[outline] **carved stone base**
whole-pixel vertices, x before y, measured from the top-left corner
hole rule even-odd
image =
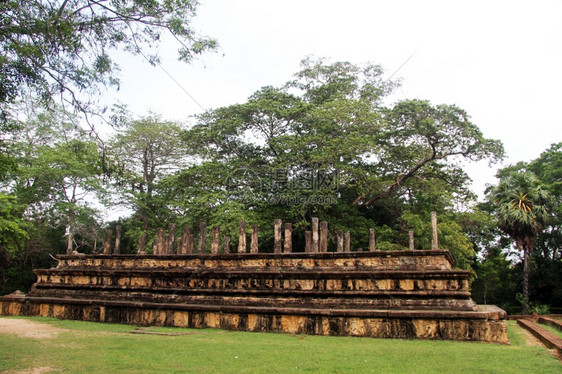
[[[389,252],[194,255],[130,255],[62,256],[57,269],[37,270],[38,280],[29,295],[13,294],[0,298],[0,313],[4,315],[42,316],[100,322],[202,328],[211,327],[231,330],[388,338],[442,339],[507,343],[506,312],[494,306],[476,306],[470,298],[467,271],[452,270],[450,255],[447,251],[395,251]]]
[[[162,304],[89,300],[44,299],[31,297],[23,298],[11,298],[7,296],[0,301],[1,315],[39,316],[99,322],[120,323],[147,326],[165,326],[199,328],[216,328],[241,331],[344,336],[357,336],[379,338],[396,338],[443,339],[463,341],[482,341],[498,343],[508,343],[504,311],[494,306],[480,306],[479,310],[473,312],[421,311],[351,310],[323,310],[288,308],[284,309],[266,308],[223,307],[177,304]]]

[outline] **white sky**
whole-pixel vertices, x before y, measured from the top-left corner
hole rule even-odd
[[[503,165],[536,158],[553,143],[562,141],[562,1],[474,1],[260,0],[202,0],[193,26],[201,33],[217,39],[221,46],[218,53],[205,54],[190,65],[176,62],[176,44],[166,43],[161,47],[162,65],[206,110],[243,102],[262,86],[283,84],[298,71],[301,59],[309,55],[328,58],[332,61],[369,62],[381,64],[389,76],[413,55],[393,78],[402,78],[402,85],[391,98],[392,102],[404,99],[417,98],[430,100],[434,104],[455,104],[467,111],[486,137],[503,141],[508,157]],[[145,115],[149,110],[161,114],[166,119],[185,120],[203,110],[162,70],[137,57],[124,59],[121,63],[121,90],[106,96],[108,103],[119,101],[128,105],[134,114]],[[482,196],[485,183],[495,183],[495,170],[489,169],[486,162],[465,169],[474,180],[473,190]]]

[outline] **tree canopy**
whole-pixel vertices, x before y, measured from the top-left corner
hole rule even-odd
[[[108,154],[114,190],[117,197],[116,205],[122,205],[134,212],[133,217],[139,222],[131,222],[128,228],[127,239],[138,240],[142,237],[141,242],[145,240],[148,233],[152,233],[156,227],[165,225],[171,218],[166,197],[161,192],[159,185],[162,179],[184,168],[188,165],[186,156],[187,152],[186,148],[180,137],[182,126],[174,122],[162,120],[159,116],[149,115],[126,123],[108,144]]]
[[[4,120],[8,110],[5,104],[12,102],[28,89],[40,96],[44,102],[49,102],[53,95],[59,96],[63,102],[83,111],[88,111],[92,95],[100,90],[100,85],[119,85],[117,73],[119,69],[111,55],[111,51],[118,49],[143,56],[153,64],[158,61],[157,48],[166,33],[172,36],[179,44],[178,59],[188,62],[196,55],[216,47],[216,42],[212,39],[200,36],[191,28],[191,20],[195,13],[197,1],[189,0],[8,0],[0,2],[0,104]]]
[[[455,268],[472,269],[474,294],[478,302],[492,302],[509,308],[528,279],[531,306],[538,302],[562,305],[560,234],[561,144],[555,144],[535,160],[506,167],[498,172],[499,183],[481,204],[467,186],[470,179],[462,167],[465,162],[487,160],[492,163],[504,156],[501,141],[486,138],[464,110],[454,105],[433,103],[418,99],[389,103],[388,96],[398,84],[384,79],[384,72],[379,65],[305,59],[301,70],[282,87],[264,86],[241,103],[207,111],[195,119],[191,128],[152,114],[141,117],[125,114],[123,123],[101,144],[82,130],[63,109],[45,110],[31,101],[24,106],[11,106],[19,114],[0,124],[2,131],[0,161],[0,285],[4,292],[28,288],[33,282],[32,267],[51,266],[48,254],[73,250],[98,253],[104,227],[122,226],[122,253],[149,252],[155,229],[172,223],[197,230],[201,222],[221,227],[221,234],[232,236],[231,246],[235,247],[240,219],[259,226],[260,251],[272,250],[273,234],[269,228],[276,217],[293,224],[293,241],[295,252],[304,248],[304,231],[309,229],[311,216],[330,222],[328,250],[335,250],[337,230],[350,231],[352,249],[367,248],[370,228],[375,230],[377,250],[407,249],[410,230],[414,233],[416,249],[431,247],[430,211],[438,211],[439,246],[452,252]],[[109,210],[124,205],[132,214],[113,222],[104,222],[96,210],[104,205]],[[522,262],[516,250],[510,250],[514,241],[524,244]],[[95,4],[124,4],[129,2],[101,2]],[[545,205],[544,191],[552,196]],[[67,1],[63,9],[79,2]]]
[[[549,220],[549,195],[542,187],[536,177],[528,172],[507,171],[509,172],[500,173],[501,177],[499,184],[490,190],[489,198],[496,206],[496,214],[498,226],[515,241],[519,249],[523,252],[524,264],[523,297],[523,314],[529,313],[529,254],[534,249],[537,236],[542,232]]]
[[[507,257],[519,258],[522,254],[522,261],[516,263],[508,278],[509,282],[503,284],[503,293],[512,299],[515,293],[521,293],[520,299],[526,308],[541,310],[540,306],[549,305],[562,306],[562,291],[559,280],[562,273],[562,257],[560,251],[562,240],[560,233],[561,221],[562,197],[560,187],[562,179],[562,160],[561,143],[554,143],[535,160],[510,165],[498,171],[499,184],[489,187],[487,209],[501,230],[497,235],[501,240],[490,244],[486,250],[487,256],[483,262],[492,261],[496,266],[505,262]],[[519,252],[516,257],[510,249],[514,241]],[[503,247],[503,253],[499,252]]]
[[[486,139],[461,108],[451,105],[435,105],[423,100],[406,100],[391,106],[383,105],[383,100],[397,84],[384,80],[382,67],[373,64],[357,65],[343,62],[329,63],[323,60],[303,60],[303,69],[282,87],[266,86],[254,93],[247,102],[209,111],[199,117],[198,123],[183,135],[192,156],[202,161],[173,176],[167,184],[175,198],[176,208],[200,219],[228,213],[241,217],[249,212],[263,222],[269,222],[276,215],[303,227],[313,214],[333,223],[334,227],[356,232],[356,247],[363,246],[369,228],[378,227],[382,247],[396,245],[396,235],[389,236],[385,226],[403,232],[408,224],[413,224],[415,215],[429,216],[430,210],[439,210],[446,221],[455,197],[472,198],[466,187],[468,177],[458,164],[458,160],[496,160],[502,157],[503,149],[499,141]],[[459,262],[467,266],[466,257],[473,255],[472,243],[461,240],[461,226],[443,223],[443,229],[458,234],[451,245],[459,254]],[[299,197],[300,204],[290,203],[293,197]],[[411,213],[408,219],[401,218],[406,211]]]

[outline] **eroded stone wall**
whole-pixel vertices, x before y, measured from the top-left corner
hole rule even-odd
[[[211,327],[233,330],[378,337],[468,340],[477,340],[506,343],[505,313],[499,309],[477,307],[469,297],[469,271],[451,270],[451,255],[445,250],[418,251],[319,253],[156,255],[95,255],[61,256],[57,268],[36,271],[38,279],[29,295],[14,295],[0,298],[1,313],[5,315],[37,315],[91,321],[204,328]]]

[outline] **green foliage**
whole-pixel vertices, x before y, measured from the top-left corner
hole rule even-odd
[[[29,289],[35,278],[32,268],[51,266],[49,254],[60,253],[63,246],[60,241],[66,237],[66,252],[77,250],[88,252],[93,250],[99,238],[99,218],[94,205],[96,200],[102,201],[105,190],[103,183],[104,167],[102,154],[97,143],[75,125],[74,117],[60,110],[48,111],[40,109],[36,102],[26,102],[13,107],[18,116],[11,119],[9,131],[3,133],[3,147],[12,166],[0,182],[2,211],[1,228],[1,265],[0,288],[2,293]]]
[[[442,181],[440,192],[466,195],[465,184],[469,177],[453,162],[461,158],[473,161],[488,159],[493,162],[503,156],[503,148],[500,142],[496,140],[485,139],[479,129],[469,119],[467,113],[453,105],[439,105],[435,107],[426,101],[408,100],[399,103],[389,110],[376,139],[378,146],[373,155],[379,161],[372,163],[373,172],[366,181],[361,199],[363,205],[369,205],[378,199],[388,198],[395,193],[405,193],[412,182],[421,185]]]
[[[539,315],[548,315],[550,314],[549,307],[550,309],[549,305],[547,305],[536,303],[531,303],[530,306],[530,311],[531,313],[535,313]]]
[[[22,248],[28,235],[26,231],[27,225],[25,221],[21,218],[22,209],[23,207],[19,205],[16,199],[13,195],[8,195],[4,193],[0,193],[0,256],[12,255]]]
[[[118,197],[115,204],[123,205],[134,212],[133,219],[124,226],[125,239],[129,241],[131,246],[142,234],[152,238],[155,228],[166,226],[175,220],[174,214],[169,208],[170,195],[160,184],[166,185],[165,178],[183,169],[189,162],[186,156],[187,151],[185,145],[180,138],[182,127],[177,123],[162,120],[159,116],[150,115],[137,120],[126,122],[110,143],[106,150],[109,159],[108,163],[115,191]]]
[[[491,191],[491,199],[498,207],[498,223],[500,228],[513,238],[521,249],[525,248],[532,249],[537,235],[545,226],[549,217],[547,207],[549,196],[539,183],[535,176],[529,173],[511,173],[501,180],[498,186]]]
[[[487,286],[483,284],[487,276],[480,267],[493,260],[493,266],[489,266],[485,273],[497,271],[499,275],[499,283],[488,282],[488,301],[509,308],[516,299],[516,293],[523,295],[522,285],[528,276],[530,304],[537,303],[557,307],[562,306],[562,289],[559,280],[562,275],[562,265],[560,254],[562,239],[560,232],[561,224],[562,195],[559,187],[562,180],[562,160],[561,143],[554,144],[537,159],[528,163],[520,162],[497,171],[503,189],[500,194],[503,198],[503,210],[499,207],[500,200],[493,200],[494,193],[498,193],[500,186],[489,187],[488,202],[480,206],[493,217],[503,211],[501,230],[481,230],[490,234],[480,237],[485,256],[481,263],[476,265],[476,272],[481,279],[475,280],[473,294],[476,300],[481,301],[484,290]],[[505,256],[519,258],[518,254],[513,254],[510,250],[513,243],[510,239],[515,241],[519,248],[524,247],[523,262],[512,264]],[[505,222],[510,218],[520,217],[523,224],[534,220],[531,225],[512,228],[517,222]],[[507,208],[521,208],[519,212],[506,213]],[[514,236],[506,235],[511,232],[519,238],[519,243]],[[527,266],[525,267],[525,254],[527,254]],[[537,202],[541,202],[542,206],[536,207]]]
[[[169,34],[179,42],[179,60],[188,62],[197,54],[216,48],[216,41],[197,35],[190,26],[198,2],[191,0],[119,0],[105,1],[83,0],[24,0],[8,0],[0,2],[0,103],[13,102],[27,87],[42,96],[44,102],[50,102],[52,95],[60,95],[63,100],[84,111],[89,110],[89,99],[83,102],[78,95],[82,92],[95,93],[101,85],[120,85],[115,73],[120,69],[111,58],[110,51],[118,49],[142,56],[153,64],[158,61],[158,46],[164,35]],[[6,108],[2,105],[2,115],[6,118]]]
[[[306,59],[294,79],[279,88],[268,86],[254,93],[247,102],[213,110],[201,115],[197,124],[183,134],[189,153],[199,162],[166,179],[161,185],[173,199],[169,202],[173,209],[182,212],[186,224],[192,227],[197,221],[224,222],[227,232],[236,233],[236,220],[243,219],[270,228],[275,217],[294,224],[295,248],[301,247],[312,216],[330,222],[329,250],[335,249],[335,235],[338,230],[351,231],[353,249],[368,248],[368,229],[375,228],[378,249],[398,249],[407,247],[407,232],[410,226],[416,229],[419,237],[430,238],[429,213],[433,210],[440,212],[442,243],[450,248],[459,267],[467,268],[475,253],[470,240],[455,221],[453,205],[458,200],[468,201],[474,197],[466,188],[468,177],[456,164],[459,159],[476,160],[487,159],[494,161],[504,154],[499,141],[485,139],[461,108],[445,105],[433,106],[425,101],[415,100],[405,101],[388,108],[383,106],[383,99],[397,84],[384,80],[382,67],[373,64],[357,65],[346,62],[327,63],[323,60]],[[263,250],[268,250],[271,243],[269,229],[259,238]],[[224,217],[233,218],[235,222],[228,224]],[[419,244],[428,248],[426,241]]]
[[[540,181],[543,188],[549,192],[553,200],[549,212],[551,216],[544,230],[538,236],[536,243],[537,248],[545,258],[549,258],[553,261],[562,259],[562,221],[562,143],[558,143],[552,145],[549,149],[542,153],[540,157],[530,163],[527,167]]]
[[[534,173],[548,191],[559,199],[562,194],[562,142],[552,144],[550,148],[541,154],[539,158],[533,161],[529,164],[528,169]]]
[[[538,159],[521,166],[536,176],[545,190],[549,192],[551,198],[548,210],[550,217],[545,227],[538,235],[536,240],[535,251],[531,254],[532,264],[530,279],[531,283],[531,289],[535,297],[536,302],[558,307],[562,306],[562,286],[559,281],[562,275],[562,159],[562,143],[556,143],[542,153]]]
[[[72,252],[74,245],[74,235],[79,226],[87,227],[92,216],[96,215],[96,209],[92,205],[92,198],[102,197],[105,191],[103,184],[104,167],[102,153],[98,145],[73,123],[65,119],[65,114],[61,112],[53,112],[31,111],[25,120],[20,121],[18,130],[11,141],[11,151],[18,168],[11,186],[20,201],[26,205],[26,216],[36,219],[42,219],[46,217],[53,226],[62,225],[68,228],[68,251]],[[70,121],[74,118],[66,116]]]
[[[509,245],[509,241],[504,239],[493,214],[494,207],[488,203],[480,203],[470,212],[458,213],[455,221],[459,223],[473,244],[477,256],[471,264],[475,275],[471,291],[472,297],[477,303],[497,305],[504,309],[509,311],[514,303],[517,290],[517,281],[514,268],[506,253],[502,249]]]
[[[509,310],[516,300],[517,284],[514,274],[517,269],[515,269],[505,253],[503,253],[500,246],[495,245],[489,247],[484,251],[482,259],[473,266],[474,270],[476,274],[476,278],[472,285],[472,298],[479,303],[497,305],[506,310]]]
[[[449,250],[455,262],[453,266],[463,269],[470,269],[471,262],[476,254],[473,244],[461,226],[457,221],[455,215],[440,215],[438,226],[439,244],[439,248]],[[414,231],[416,247],[418,249],[427,249],[431,248],[432,229],[430,220],[427,218],[429,214],[423,215],[415,214],[410,211],[406,211],[400,218],[405,226],[409,229]]]
[[[537,236],[541,233],[547,224],[550,217],[549,210],[553,201],[547,192],[542,187],[539,180],[530,172],[517,170],[512,167],[499,172],[500,184],[490,189],[488,197],[491,202],[495,204],[496,215],[499,228],[512,238],[523,253],[524,273],[522,298],[524,315],[528,312],[529,304],[529,276],[530,272],[529,255],[534,249]]]

